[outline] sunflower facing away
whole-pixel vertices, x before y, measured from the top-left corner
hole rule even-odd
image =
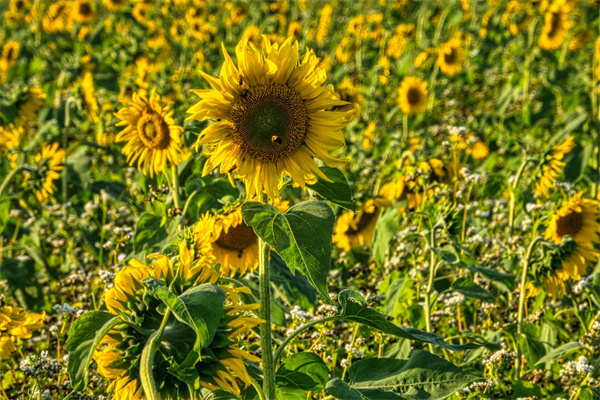
[[[419,77],[405,77],[398,89],[398,97],[397,101],[402,112],[409,115],[419,114],[426,110],[428,101],[427,83],[422,81]]]
[[[163,317],[159,312],[162,302],[148,295],[147,286],[142,280],[146,278],[154,278],[164,283],[177,294],[185,293],[189,288],[216,284],[220,274],[213,267],[213,257],[198,253],[181,243],[179,247],[179,257],[173,257],[157,254],[150,256],[155,260],[151,266],[134,259],[116,275],[113,286],[103,296],[109,312],[129,321],[129,325],[118,325],[103,338],[93,357],[97,364],[99,373],[110,382],[110,388],[113,400],[146,400],[141,384],[139,364],[142,349],[148,338],[144,330],[157,328]],[[213,290],[223,293],[225,297],[220,319],[215,332],[201,350],[201,359],[187,369],[185,375],[188,382],[193,381],[192,386],[200,386],[212,390],[223,389],[239,395],[241,391],[251,383],[244,361],[257,362],[261,360],[241,348],[239,337],[263,322],[247,313],[259,308],[259,304],[240,304],[240,293],[251,293],[247,287],[234,288],[213,286]],[[178,378],[183,375],[169,372],[174,362],[181,365],[188,355],[194,342],[194,334],[189,327],[182,325],[173,317],[168,322],[154,360],[155,370],[165,372],[155,374],[160,399],[171,400],[190,397],[187,384]],[[132,329],[130,325],[138,325],[144,329]]]
[[[7,72],[17,61],[19,55],[20,49],[20,44],[16,41],[12,40],[7,42],[6,42],[2,48],[0,59],[0,74],[2,79],[2,83],[6,81],[6,76]]]
[[[350,251],[353,247],[370,246],[372,242],[376,224],[382,209],[391,206],[391,202],[382,198],[368,199],[360,208],[357,213],[350,211],[346,211],[337,219],[333,237],[333,242],[341,249],[345,251]]]
[[[576,144],[573,138],[571,136],[557,146],[553,153],[544,160],[542,167],[542,173],[535,191],[536,195],[541,196],[547,196],[550,189],[554,188],[557,178],[561,175],[563,167],[565,166],[565,162],[563,160],[566,154],[570,153]]]
[[[40,181],[35,183],[36,189],[35,193],[37,200],[41,203],[57,190],[57,188],[54,182],[60,178],[60,173],[64,168],[63,164],[65,157],[65,153],[64,149],[59,149],[59,143],[55,143],[43,147],[42,151],[36,155],[34,159],[38,166],[39,175],[41,179]],[[28,181],[29,175],[26,175],[25,183]]]
[[[328,153],[345,145],[343,130],[354,114],[354,109],[333,111],[332,108],[350,104],[339,99],[331,86],[323,86],[326,76],[325,71],[317,66],[318,60],[314,52],[309,50],[300,60],[297,42],[290,37],[280,46],[263,36],[263,52],[245,39],[236,46],[237,67],[223,46],[225,60],[218,78],[203,74],[210,84],[211,89],[193,91],[202,99],[188,110],[191,115],[188,119],[204,120],[213,119],[218,120],[203,131],[195,145],[197,149],[203,144],[210,143],[206,152],[209,156],[203,171],[204,176],[219,166],[221,173],[235,173],[246,185],[247,198],[252,198],[264,191],[272,199],[279,197],[279,188],[284,174],[290,176],[296,184],[304,188],[306,183],[314,181],[316,175],[326,179],[313,158],[319,158],[332,167],[344,162]]]
[[[545,233],[545,238],[557,244],[561,243],[568,236],[574,240],[569,252],[562,257],[562,268],[558,269],[553,276],[545,279],[545,285],[550,294],[555,295],[558,289],[564,286],[563,282],[570,278],[576,281],[584,274],[588,263],[595,263],[600,255],[598,248],[600,241],[600,224],[597,220],[600,216],[600,204],[597,200],[584,199],[581,191],[562,205],[552,216]]]
[[[167,106],[161,105],[161,97],[153,89],[148,100],[146,96],[134,93],[128,107],[123,108],[114,115],[121,120],[115,126],[126,126],[116,137],[116,142],[127,142],[121,152],[127,156],[127,162],[133,166],[137,162],[138,170],[144,174],[149,173],[150,177],[165,170],[168,163],[173,166],[177,166],[187,156],[188,152],[183,145],[182,136],[183,128],[175,124],[173,117],[174,111]]]
[[[442,45],[442,46],[438,53],[437,64],[442,72],[447,75],[452,76],[460,72],[463,68],[464,57],[460,38],[455,37],[451,39]]]
[[[569,14],[571,10],[571,7],[566,0],[555,0],[546,12],[544,19],[544,25],[538,41],[540,47],[546,50],[556,50],[561,46],[565,39],[571,26],[571,22],[569,20]]]

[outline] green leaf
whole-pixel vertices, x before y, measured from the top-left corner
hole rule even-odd
[[[372,246],[373,258],[379,266],[382,266],[384,262],[386,251],[388,249],[390,241],[399,229],[399,225],[397,211],[396,209],[385,209],[381,214],[376,224]]]
[[[354,362],[349,370],[349,386],[368,395],[370,390],[379,390],[391,394],[378,397],[368,396],[368,398],[394,398],[394,392],[408,400],[433,399],[443,399],[451,395],[464,386],[480,378],[465,372],[453,364],[424,350],[418,350],[407,360],[377,358],[365,359]]]
[[[140,218],[136,226],[133,243],[135,252],[138,252],[157,244],[168,237],[167,231],[161,225],[162,217],[153,214],[145,213]]]
[[[326,365],[321,358],[316,354],[308,352],[302,352],[293,354],[285,359],[281,364],[276,374],[277,387],[288,387],[304,391],[304,398],[306,398],[306,392],[311,391],[318,391],[324,388],[328,380],[329,375],[329,371]]]
[[[316,184],[308,185],[309,188],[333,203],[337,204],[344,208],[352,211],[356,211],[356,203],[353,197],[352,191],[344,175],[340,170],[326,166],[323,166],[319,168],[332,182],[328,182],[318,176]]]
[[[213,284],[207,283],[191,288],[178,297],[175,293],[171,292],[163,282],[153,278],[146,278],[143,281],[164,304],[170,309],[177,320],[192,328],[196,334],[196,339],[193,350],[197,353],[197,358],[193,363],[199,361],[201,350],[205,347],[212,341],[220,320],[223,315],[223,305],[225,300],[226,294],[224,290]]]
[[[291,207],[286,213],[281,214],[278,209],[270,205],[257,202],[246,202],[242,207],[242,213],[244,221],[253,228],[256,234],[276,250],[294,274],[296,267],[306,276],[308,280],[326,300],[330,302],[326,282],[331,263],[331,243],[335,218],[331,208],[323,201],[306,201]]]
[[[457,279],[448,290],[457,292],[463,295],[468,298],[472,298],[477,299],[491,303],[496,303],[495,297],[488,291],[482,287],[478,285],[466,277],[462,277]]]
[[[492,284],[501,288],[507,291],[513,292],[515,285],[516,276],[511,274],[478,265],[471,266],[462,264],[458,266],[467,269],[473,273],[479,273],[486,278],[492,281]]]
[[[327,383],[326,389],[327,393],[339,399],[350,400],[368,400],[369,398],[364,396],[362,393],[352,388],[350,385],[338,378],[335,378]]]
[[[380,330],[381,332],[409,339],[438,345],[452,351],[460,351],[465,349],[479,347],[474,344],[456,345],[452,345],[445,342],[443,338],[433,333],[427,332],[412,328],[402,328],[389,321],[386,316],[368,305],[364,298],[357,292],[350,290],[344,290],[337,296],[342,309],[342,316],[347,320],[359,323]]]
[[[586,346],[579,342],[569,342],[549,352],[543,357],[536,362],[534,366],[546,363],[551,362],[564,356],[574,350],[582,348],[586,348]]]
[[[450,245],[439,248],[434,248],[433,250],[438,258],[442,261],[447,264],[455,264],[459,262],[459,257],[454,247]]]
[[[94,351],[103,337],[107,334],[109,330],[122,321],[119,317],[104,311],[89,311],[78,317],[73,323],[70,328],[66,345],[66,349],[69,353],[68,368],[69,376],[74,390],[79,391],[83,390],[87,387],[88,379],[88,370],[92,357]]]
[[[159,400],[159,396],[157,390],[153,374],[154,363],[155,355],[159,347],[162,333],[160,330],[156,330],[148,339],[144,348],[143,348],[139,363],[140,363],[140,379],[145,396],[147,400]]]
[[[391,283],[388,290],[386,297],[386,303],[385,314],[392,315],[396,307],[397,302],[399,297],[405,286],[406,279],[400,278]]]

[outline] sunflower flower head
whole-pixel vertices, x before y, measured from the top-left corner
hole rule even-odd
[[[41,203],[48,199],[57,189],[55,183],[60,177],[60,173],[64,168],[63,164],[65,157],[65,150],[59,148],[58,142],[44,146],[41,152],[34,156],[34,160],[37,165],[37,171],[33,172],[26,172],[24,185],[32,182],[37,200]]]
[[[457,37],[451,39],[442,45],[438,52],[437,64],[442,72],[447,75],[453,76],[463,70],[464,57],[461,40]]]
[[[538,41],[540,48],[547,50],[556,50],[561,46],[567,36],[568,32],[572,25],[569,19],[569,17],[572,7],[566,0],[555,0],[550,6],[546,12],[544,19],[544,24]]]
[[[573,137],[569,136],[568,138],[557,146],[552,153],[545,157],[541,166],[541,175],[537,186],[535,190],[536,195],[547,197],[550,189],[554,188],[557,178],[561,175],[563,167],[565,166],[565,162],[563,160],[565,156],[572,151],[576,144]]]
[[[22,126],[16,126],[12,124],[7,125],[9,126],[0,126],[0,150],[3,154],[10,162],[11,168],[15,168],[17,165],[17,160],[19,156],[18,150],[21,144],[22,139],[24,136],[24,131]]]
[[[398,104],[403,113],[410,115],[419,114],[426,110],[428,102],[428,98],[427,83],[422,81],[419,77],[405,77],[398,89]]]
[[[391,206],[391,202],[383,198],[374,198],[367,201],[361,205],[357,213],[350,211],[346,211],[338,218],[334,229],[333,242],[339,248],[347,252],[353,248],[365,246],[369,247],[372,243],[376,224],[380,214],[383,209]]]
[[[15,339],[27,339],[32,337],[32,332],[41,328],[44,326],[45,313],[40,314],[36,313],[28,312],[19,307],[7,305],[0,307],[0,361],[11,358],[13,352],[17,350],[15,343]]]
[[[166,287],[182,300],[203,293],[198,299],[213,299],[209,306],[211,326],[209,338],[204,341],[198,355],[194,330],[173,316],[168,318],[154,362],[155,374],[160,399],[168,400],[192,397],[189,387],[225,390],[239,395],[251,382],[244,362],[260,362],[259,358],[244,350],[241,338],[263,321],[259,318],[253,317],[251,313],[259,308],[259,304],[243,304],[242,300],[251,290],[246,287],[217,286],[220,275],[213,266],[214,258],[187,245],[187,241],[180,244],[178,254],[171,256],[155,254],[149,257],[154,261],[149,265],[134,259],[116,275],[113,287],[105,293],[104,300],[109,312],[119,316],[128,323],[118,324],[101,341],[93,356],[98,366],[99,373],[108,380],[113,399],[146,399],[141,384],[139,365],[141,353],[150,333],[160,325],[164,315],[164,305],[155,294],[152,284]],[[188,364],[184,374],[173,370],[174,365],[181,366],[184,362]]]
[[[304,188],[307,182],[313,182],[316,176],[327,179],[319,169],[314,158],[320,159],[330,166],[337,166],[344,161],[329,154],[345,145],[345,139],[342,131],[354,114],[354,109],[336,109],[350,104],[339,99],[331,86],[323,86],[326,77],[325,70],[317,67],[318,59],[313,51],[309,51],[300,59],[297,42],[290,37],[281,45],[271,43],[268,38],[263,36],[262,51],[245,39],[236,46],[237,67],[223,46],[225,60],[218,79],[203,73],[211,89],[193,91],[201,100],[187,111],[192,115],[188,119],[204,120],[213,119],[217,121],[202,131],[195,145],[197,150],[202,144],[210,144],[205,152],[209,156],[204,166],[203,175],[218,167],[221,173],[234,174],[245,183],[247,198],[252,198],[263,191],[272,199],[279,197],[279,188],[284,175],[290,176],[294,183]]]
[[[121,120],[115,125],[125,127],[116,137],[116,142],[127,142],[121,152],[127,156],[127,162],[132,166],[137,162],[138,170],[153,177],[166,169],[168,164],[176,166],[190,155],[183,145],[182,133],[184,128],[177,126],[173,117],[174,111],[162,104],[160,97],[154,89],[148,98],[144,95],[133,93],[130,105],[118,111],[115,116]]]

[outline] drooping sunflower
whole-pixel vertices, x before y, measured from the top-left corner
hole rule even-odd
[[[42,88],[31,88],[28,92],[27,99],[20,107],[17,116],[17,118],[20,124],[25,126],[29,126],[36,123],[37,117],[37,113],[39,109],[43,106],[46,98],[46,94]]]
[[[98,112],[99,108],[98,103],[95,92],[94,84],[94,80],[93,76],[91,72],[87,71],[80,80],[80,84],[81,90],[83,96],[85,108],[91,118],[94,122],[98,122],[99,120]]]
[[[126,126],[116,137],[116,142],[127,142],[121,152],[127,156],[127,162],[132,166],[137,162],[138,170],[144,174],[149,173],[150,177],[160,173],[166,169],[167,165],[176,166],[189,154],[183,145],[182,134],[183,128],[175,124],[173,116],[174,111],[168,106],[162,105],[160,97],[154,89],[148,98],[144,95],[133,94],[128,106],[118,111],[115,116],[121,120],[115,126]]]
[[[213,267],[213,257],[198,252],[181,242],[178,257],[170,257],[160,254],[151,255],[154,261],[150,266],[134,259],[116,275],[113,287],[105,293],[104,300],[110,313],[117,315],[129,323],[115,326],[103,339],[93,356],[98,366],[99,373],[109,381],[113,399],[145,400],[140,378],[139,359],[149,336],[142,331],[157,329],[163,317],[159,312],[162,302],[150,295],[148,287],[142,279],[153,278],[168,286],[175,294],[185,296],[191,287],[195,291],[206,287],[213,293],[222,293],[224,301],[221,310],[210,310],[219,319],[216,328],[201,350],[200,358],[185,371],[186,381],[180,380],[182,374],[170,372],[173,364],[182,365],[184,361],[189,362],[190,352],[194,344],[194,332],[172,316],[168,321],[160,345],[154,357],[154,370],[163,372],[155,374],[160,399],[171,400],[182,398],[191,398],[187,383],[213,390],[227,390],[239,396],[242,390],[251,383],[244,361],[259,362],[260,360],[242,348],[240,338],[263,321],[247,313],[259,308],[259,304],[241,304],[240,293],[250,294],[248,287],[235,288],[216,285],[220,274]],[[139,329],[132,329],[131,325],[137,325]]]
[[[571,26],[571,22],[569,21],[569,17],[572,7],[566,0],[555,0],[550,6],[547,11],[544,18],[544,25],[538,41],[540,47],[546,50],[556,50],[561,46],[565,39]]]
[[[580,192],[563,204],[552,216],[549,224],[545,232],[545,238],[557,244],[564,244],[567,238],[573,238],[567,246],[563,246],[559,259],[560,268],[553,268],[553,273],[543,279],[547,291],[552,295],[556,295],[564,286],[564,281],[571,279],[575,281],[579,280],[586,271],[586,265],[596,263],[600,255],[598,247],[600,240],[600,224],[597,220],[600,216],[600,203],[596,200],[582,198],[584,193]]]
[[[438,52],[437,62],[436,62],[442,72],[447,75],[452,76],[460,72],[463,68],[464,58],[461,40],[457,37],[451,39],[442,45]]]
[[[328,153],[345,145],[345,140],[342,130],[354,114],[354,110],[332,110],[332,108],[345,106],[350,103],[339,100],[331,86],[323,86],[326,75],[324,71],[316,67],[318,60],[313,51],[309,51],[299,60],[298,43],[289,38],[280,46],[263,37],[263,53],[251,43],[242,40],[236,48],[238,68],[223,46],[225,62],[221,69],[220,79],[203,74],[212,87],[207,90],[193,90],[202,99],[187,111],[192,114],[188,119],[204,120],[213,119],[218,120],[204,130],[195,144],[196,148],[205,143],[211,143],[206,152],[209,156],[204,166],[203,175],[220,166],[220,173],[235,173],[245,184],[248,199],[264,191],[272,199],[279,197],[279,187],[284,174],[290,176],[296,184],[304,188],[307,182],[313,182],[316,174],[326,180],[313,158],[319,158],[332,167],[344,162]]]
[[[60,173],[64,168],[63,164],[65,157],[65,150],[59,148],[59,143],[55,143],[44,146],[41,152],[36,155],[34,159],[38,166],[38,174],[41,179],[35,184],[36,188],[35,196],[40,203],[49,198],[52,193],[56,192],[57,188],[54,182],[60,178]],[[25,177],[27,182],[29,175]]]
[[[40,329],[44,326],[45,312],[40,314],[26,311],[19,307],[5,305],[0,308],[0,361],[11,358],[13,352],[17,350],[14,340],[18,338],[23,339],[27,339],[32,337],[32,331]]]
[[[568,138],[557,146],[552,154],[547,156],[543,162],[541,167],[542,171],[538,184],[535,190],[536,195],[541,196],[547,196],[550,189],[554,188],[557,178],[561,175],[563,167],[565,166],[565,162],[563,160],[566,154],[570,153],[576,144],[573,137],[569,136]]]
[[[398,97],[397,101],[400,108],[405,114],[412,115],[421,113],[425,111],[427,107],[428,99],[427,83],[422,81],[419,77],[405,77],[398,89]]]
[[[214,216],[209,212],[205,213],[195,227],[196,246],[199,250],[208,246],[204,251],[208,251],[215,256],[215,261],[220,264],[220,270],[223,275],[232,277],[238,274],[242,275],[255,270],[258,264],[259,258],[258,238],[253,229],[244,222],[242,217],[241,208],[239,207],[231,212]],[[275,205],[283,213],[288,207],[288,202],[275,201]]]
[[[356,247],[366,246],[370,246],[372,242],[376,224],[382,209],[390,207],[391,203],[387,200],[382,198],[368,199],[360,208],[357,213],[350,211],[346,211],[338,218],[334,229],[333,242],[339,248],[347,252]]]
[[[12,124],[7,125],[9,126],[0,126],[0,150],[3,154],[10,162],[11,168],[17,167],[17,160],[19,155],[16,150],[20,147],[22,139],[24,135],[24,131],[22,126],[16,126]]]

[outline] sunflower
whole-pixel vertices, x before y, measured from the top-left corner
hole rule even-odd
[[[355,53],[356,53],[358,44],[355,37],[351,36],[346,36],[348,37],[343,38],[337,47],[335,51],[335,57],[338,62],[342,64],[346,64]]]
[[[253,272],[257,266],[259,257],[258,238],[253,229],[243,221],[240,207],[227,214],[214,216],[209,212],[205,213],[195,227],[194,231],[196,238],[196,247],[201,251],[208,251],[214,255],[217,263],[221,265],[220,270],[223,275],[232,277],[238,274],[242,275],[248,272]],[[276,201],[274,205],[283,213],[288,207],[288,202]],[[207,250],[204,246],[208,246]]]
[[[289,24],[287,35],[288,37],[292,37],[296,40],[300,39],[301,36],[303,31],[303,27],[301,23],[301,22],[296,21]]]
[[[251,43],[243,40],[236,48],[237,68],[223,46],[226,62],[221,69],[220,80],[203,73],[213,89],[193,91],[202,99],[187,111],[192,114],[188,119],[204,120],[209,119],[218,120],[203,131],[195,145],[197,149],[201,144],[212,143],[206,153],[210,156],[204,166],[203,175],[220,166],[221,173],[235,173],[245,184],[248,199],[264,191],[272,199],[279,197],[279,188],[283,175],[290,175],[294,183],[304,188],[307,182],[313,182],[316,175],[327,179],[319,169],[313,158],[319,158],[332,167],[344,162],[328,153],[345,145],[343,131],[355,110],[335,111],[331,108],[350,104],[338,99],[331,86],[323,86],[326,72],[316,67],[318,60],[313,51],[308,51],[300,62],[298,52],[298,44],[290,37],[280,46],[263,37],[264,55]]]
[[[17,151],[21,144],[21,141],[24,135],[24,131],[22,126],[17,126],[10,124],[4,127],[0,125],[0,150],[4,155],[10,162],[11,168],[17,168],[17,160],[19,155]]]
[[[422,81],[419,77],[405,77],[398,89],[398,97],[397,101],[401,110],[406,114],[411,115],[422,113],[426,110],[428,101],[427,83]]]
[[[99,122],[98,110],[99,110],[98,102],[95,95],[94,83],[94,79],[92,73],[88,71],[84,73],[84,74],[80,81],[80,85],[83,96],[86,111],[88,112],[93,122]]]
[[[342,108],[338,107],[334,108],[337,110],[343,109],[348,110],[354,109],[357,116],[360,114],[360,110],[363,102],[362,88],[358,87],[355,87],[351,79],[346,77],[342,81],[336,90],[336,93],[341,100],[351,104]]]
[[[0,308],[0,360],[5,360],[11,358],[13,352],[17,350],[15,343],[15,339],[27,339],[32,337],[32,331],[40,329],[44,326],[45,312],[40,314],[36,313],[28,312],[19,307],[9,306],[4,306]]]
[[[547,50],[556,50],[561,46],[565,39],[571,26],[571,22],[569,20],[569,16],[572,6],[565,0],[555,0],[546,12],[544,19],[544,25],[538,41],[540,48]]]
[[[6,74],[9,69],[16,63],[19,55],[20,49],[20,44],[16,41],[13,40],[6,42],[2,48],[2,53],[0,59],[0,73],[2,77],[2,82],[6,82]]]
[[[375,122],[371,121],[365,130],[362,145],[363,148],[368,151],[372,150],[373,146],[373,141],[375,137],[375,133],[377,128]]]
[[[36,198],[41,203],[57,190],[54,181],[60,178],[60,173],[64,168],[63,164],[65,157],[65,151],[59,148],[58,142],[53,144],[44,146],[41,152],[34,157],[35,162],[38,164],[38,173],[41,179],[35,184],[36,188]],[[25,184],[28,180],[30,175],[26,175]]]
[[[104,5],[109,11],[113,12],[117,12],[121,10],[128,4],[128,0],[102,0],[102,1]]]
[[[438,52],[437,64],[442,72],[447,75],[452,76],[460,72],[463,68],[464,57],[461,42],[459,38],[453,38],[442,45],[441,49]]]
[[[350,211],[346,211],[337,219],[334,231],[333,240],[337,247],[347,252],[355,247],[370,246],[372,242],[376,224],[382,209],[390,206],[392,204],[387,200],[382,198],[368,199],[359,209],[357,213]]]
[[[131,329],[132,324],[148,329],[158,325],[163,317],[158,311],[162,306],[160,301],[148,295],[148,289],[142,279],[153,278],[162,282],[178,295],[191,288],[207,284],[215,286],[220,276],[212,265],[213,258],[189,248],[183,243],[179,243],[179,257],[170,257],[160,254],[152,255],[153,265],[147,265],[134,259],[116,275],[113,287],[104,294],[104,301],[110,313],[121,316],[128,324],[118,325],[103,337],[93,356],[98,366],[99,373],[110,382],[113,399],[145,400],[140,380],[139,361],[142,349],[148,338],[142,329]],[[192,331],[172,317],[162,338],[161,344],[154,358],[155,369],[166,373],[156,374],[159,397],[164,400],[187,398],[189,378],[193,380],[194,384],[212,390],[224,389],[240,396],[241,390],[251,383],[244,361],[257,362],[261,360],[241,348],[240,336],[246,334],[263,321],[247,313],[259,308],[259,304],[241,304],[240,294],[250,294],[249,287],[222,287],[216,289],[225,295],[222,311],[214,310],[221,315],[215,332],[201,350],[201,358],[186,371],[187,382],[180,380],[181,374],[170,372],[173,363],[189,362],[189,351],[181,351],[184,347],[190,350],[194,342]]]
[[[564,141],[558,145],[552,154],[546,157],[541,166],[542,172],[537,186],[535,191],[536,195],[547,197],[548,193],[548,190],[554,188],[556,180],[562,173],[562,169],[565,165],[564,159],[565,155],[571,152],[576,145],[574,138],[570,136]]]
[[[93,2],[90,0],[79,0],[74,3],[72,10],[73,15],[72,16],[73,20],[82,23],[89,23],[93,21],[95,16],[95,10]]]
[[[174,111],[170,110],[168,106],[161,105],[161,99],[154,89],[150,95],[149,99],[144,95],[133,94],[129,107],[122,108],[115,115],[120,121],[115,126],[126,126],[117,136],[116,142],[127,142],[121,152],[127,156],[127,162],[133,166],[137,162],[138,170],[144,174],[149,173],[150,177],[165,170],[168,162],[171,166],[176,166],[189,154],[183,146],[182,134],[183,128],[175,124],[173,117]]]
[[[69,30],[72,28],[71,11],[72,3],[60,0],[59,1],[52,3],[49,7],[42,21],[42,26],[45,32],[49,33],[58,32],[64,32]]]
[[[333,8],[330,4],[325,4],[322,9],[320,14],[318,26],[317,30],[316,39],[317,44],[322,45],[329,34],[329,30],[331,23]]]

